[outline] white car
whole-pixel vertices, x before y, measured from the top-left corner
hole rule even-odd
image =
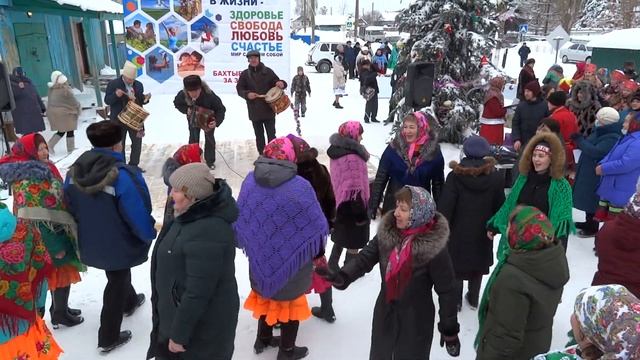
[[[342,43],[334,42],[317,42],[309,51],[308,56],[308,60],[305,64],[308,66],[314,66],[317,71],[321,73],[329,73],[331,70],[335,52],[337,51],[337,46]]]
[[[587,46],[583,44],[579,44],[575,43],[567,47],[560,49],[559,54],[561,59],[563,63],[574,62],[590,62],[592,54],[592,48]]]

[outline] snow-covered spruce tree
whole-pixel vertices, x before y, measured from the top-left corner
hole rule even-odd
[[[398,79],[391,101],[390,107],[393,111],[389,120],[395,120],[393,131],[397,131],[403,116],[413,110],[401,104],[405,95],[406,73],[409,64],[416,61],[425,61],[435,63],[434,91],[432,109],[440,126],[439,133],[440,142],[462,143],[464,129],[477,126],[479,115],[478,111],[482,100],[482,92],[474,92],[468,97],[468,92],[481,82],[481,59],[483,55],[489,58],[495,43],[496,22],[490,19],[496,8],[490,0],[417,0],[399,15],[400,31],[412,34],[400,54],[399,63],[393,78]]]

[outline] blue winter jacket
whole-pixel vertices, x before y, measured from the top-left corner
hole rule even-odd
[[[345,49],[345,60],[348,64],[355,65],[357,54],[356,50],[352,47],[346,46]]]
[[[609,201],[613,206],[622,207],[627,204],[631,197],[635,192],[638,179],[640,175],[640,131],[638,131],[627,135],[620,139],[609,153],[600,163],[603,175],[597,192],[601,199]]]
[[[151,200],[147,186],[139,169],[125,165],[123,155],[107,149],[94,148],[80,156],[69,170],[64,187],[65,200],[78,225],[78,239],[81,261],[86,265],[109,271],[127,269],[144,263],[147,259],[150,246],[156,236],[155,221],[151,215]]]
[[[622,135],[620,131],[621,127],[620,123],[616,123],[608,125],[596,127],[589,137],[585,138],[581,136],[575,139],[574,141],[582,152],[576,170],[576,176],[573,191],[573,197],[574,207],[587,213],[594,214],[599,200],[596,190],[600,181],[600,176],[596,175],[595,168],[598,164],[610,151],[618,140]]]

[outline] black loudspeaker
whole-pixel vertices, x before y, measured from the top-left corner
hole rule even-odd
[[[11,111],[15,109],[15,102],[11,87],[9,76],[9,73],[4,62],[0,61],[0,112],[7,112]]]
[[[405,90],[405,104],[413,108],[423,108],[431,105],[433,90],[433,85],[435,66],[433,63],[425,62],[415,62],[408,65],[407,76],[407,86]]]

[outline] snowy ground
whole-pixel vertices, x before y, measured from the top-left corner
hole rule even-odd
[[[354,283],[347,291],[334,291],[334,306],[338,320],[331,325],[314,318],[302,323],[297,343],[311,348],[308,359],[368,359],[373,305],[380,288],[380,273],[376,270]],[[172,95],[155,95],[147,108],[150,112],[144,144],[141,167],[147,170],[145,175],[152,193],[155,217],[160,221],[165,199],[166,189],[160,177],[161,164],[180,145],[186,142],[188,135],[184,117],[172,107]],[[341,110],[330,107],[333,100],[331,74],[318,74],[308,68],[313,97],[309,99],[307,117],[302,120],[303,137],[320,150],[320,161],[329,164],[325,152],[329,137],[343,121],[362,119],[364,102],[358,94],[359,84],[355,81],[348,81],[347,88],[350,95],[341,101],[345,108]],[[222,99],[227,108],[226,120],[217,131],[218,153],[216,176],[226,178],[237,195],[244,175],[251,169],[256,156],[252,127],[248,120],[243,100],[234,95],[221,95]],[[82,309],[86,323],[73,328],[54,331],[54,335],[66,352],[61,359],[70,360],[102,359],[96,349],[102,294],[106,279],[101,271],[90,269],[83,277],[83,281],[71,288],[70,305]],[[596,267],[596,259],[592,252],[593,239],[570,238],[568,255],[572,277],[564,292],[563,300],[558,309],[554,328],[553,347],[562,347],[566,341],[565,335],[570,328],[569,317],[575,297],[579,290],[589,285]],[[114,359],[143,359],[146,353],[151,322],[150,305],[148,301],[133,317],[124,319],[122,328],[133,330],[132,342],[108,356]],[[237,328],[235,359],[275,359],[276,349],[269,350],[259,356],[254,355],[252,350],[257,324],[248,311],[241,309]],[[384,149],[390,128],[377,124],[366,124],[363,143],[373,155],[370,165],[370,174],[374,174],[378,159]],[[460,315],[462,351],[460,359],[474,359],[475,355],[472,345],[477,328],[477,313],[465,305]],[[86,112],[85,121],[77,135],[79,149],[66,158],[59,154],[53,157],[63,173],[78,155],[89,147],[83,131],[96,115]],[[245,299],[250,290],[246,257],[238,250],[236,260],[236,273],[241,301]],[[132,279],[137,290],[150,296],[149,267],[147,263],[134,269]],[[277,134],[281,136],[296,132],[291,110],[279,115],[277,122]],[[296,45],[292,59],[292,72],[306,57],[305,47]],[[438,345],[439,338],[435,335],[431,359],[445,359],[449,356]],[[459,159],[459,148],[444,143],[443,151],[447,160]],[[388,109],[388,100],[380,99],[380,119],[384,119]],[[535,54],[536,48],[531,47],[543,69],[543,57],[553,56],[546,53]],[[320,303],[317,295],[309,295],[308,299],[311,306],[316,306]],[[64,153],[62,141],[55,150]],[[582,220],[582,214],[575,212],[576,219]],[[510,66],[506,69],[510,74],[515,71]],[[516,64],[515,56],[508,61]],[[374,232],[377,224],[372,224]]]

